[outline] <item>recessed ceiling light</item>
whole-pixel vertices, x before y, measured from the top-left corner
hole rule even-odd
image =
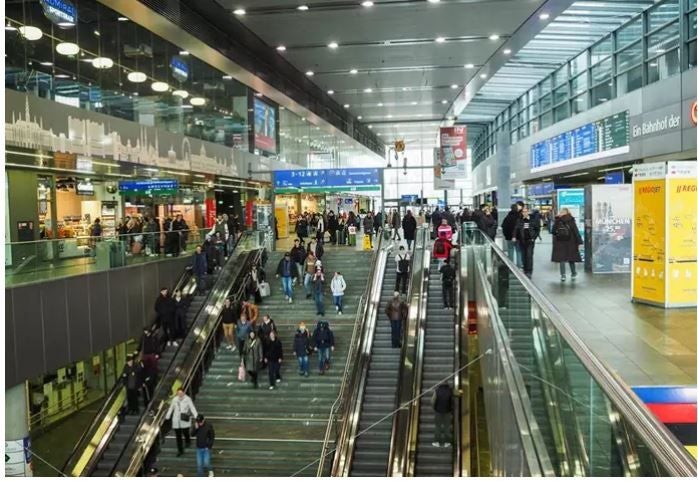
[[[428,0],[428,3],[438,3],[441,1],[439,0]]]
[[[101,69],[107,69],[111,68],[114,64],[113,60],[107,57],[97,57],[92,60],[92,64],[94,68]]]
[[[57,74],[53,77],[62,79],[69,78],[70,78],[70,76],[66,74]]]
[[[412,103],[411,101],[411,105],[416,105],[419,103],[415,101],[413,101]]]
[[[169,84],[165,82],[160,81],[156,81],[151,84],[151,89],[156,92],[164,92],[168,90],[169,88]]]
[[[179,52],[179,55],[183,56],[187,56],[190,55],[190,52],[186,51],[187,50],[183,50]]]
[[[98,30],[94,30],[93,33],[94,35],[99,37],[100,35],[101,37],[101,34]]]
[[[359,120],[363,119],[362,118],[362,116],[360,115],[356,118]]]
[[[365,88],[364,91],[364,93],[372,93],[372,88]]]
[[[382,107],[384,104],[381,102],[380,101],[377,105],[378,107]]]
[[[512,54],[510,53],[512,52],[511,49],[506,49],[502,52],[506,55]]]
[[[474,68],[474,64],[470,63],[464,65],[464,68],[469,69],[470,69]]]
[[[438,43],[444,43],[446,41],[445,37],[438,37],[434,40]]]
[[[133,83],[141,83],[146,81],[147,79],[147,75],[143,72],[137,71],[133,71],[128,74],[127,77],[128,80]]]
[[[373,125],[368,125],[369,130],[370,129],[373,129]]]
[[[489,36],[489,39],[494,41],[499,40],[500,36],[497,34],[493,34]]]
[[[42,38],[43,34],[42,30],[36,27],[32,26],[20,26],[19,29],[20,35],[24,38],[29,41],[34,41],[38,40]]]
[[[360,4],[363,6],[369,8],[367,7],[372,7],[374,4],[374,2],[372,1],[364,1]]]
[[[238,8],[233,11],[233,13],[236,15],[241,16],[246,14],[246,13],[245,9],[241,8]]]
[[[381,136],[383,135],[379,132],[378,134],[377,132],[377,136]]]
[[[194,106],[201,106],[205,104],[206,103],[206,99],[201,97],[194,97],[190,99],[190,104]]]
[[[358,70],[353,68],[348,72],[351,74],[357,74],[358,72]]]
[[[172,93],[172,95],[185,99],[189,96],[189,93],[185,90],[177,89],[179,90],[174,90]]]
[[[334,90],[329,90],[327,91],[328,95],[333,95],[335,93]]]
[[[314,75],[314,72],[309,70],[309,71],[306,72],[306,76],[309,76],[310,77]]]
[[[330,42],[327,46],[331,49],[337,49],[338,47],[338,43],[333,41],[334,42]]]
[[[350,104],[345,104],[342,106],[346,109],[350,108]]]
[[[130,20],[126,17],[120,16],[117,19],[118,21],[123,22]]]
[[[280,52],[286,51],[286,47],[284,45],[280,45],[276,47],[276,50]]]
[[[75,55],[79,53],[80,49],[78,45],[74,43],[68,42],[62,42],[56,45],[56,50],[58,54],[69,56]]]
[[[483,73],[484,74],[480,74],[480,77],[483,79],[487,78],[487,74]]]
[[[231,80],[234,78],[230,75],[223,75],[222,78],[224,80]]]
[[[444,99],[445,100],[441,100],[441,104],[447,104],[448,102],[448,101]]]
[[[388,114],[386,117],[389,119],[393,118],[393,115],[392,114]]]
[[[547,13],[541,13],[539,16],[539,17],[541,20],[545,20],[549,19],[550,15]]]
[[[453,84],[449,87],[452,89],[457,89],[458,87],[458,85],[457,84]]]
[[[262,93],[258,92],[254,94],[256,97],[262,97],[263,95]]]
[[[301,5],[297,7],[297,10],[304,11],[306,11],[310,8],[306,5]]]
[[[40,62],[40,65],[45,66],[53,66],[53,63],[49,61],[44,61],[46,62]]]

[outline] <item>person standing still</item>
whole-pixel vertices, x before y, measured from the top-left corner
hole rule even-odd
[[[516,225],[518,220],[521,216],[521,211],[523,207],[523,202],[518,202],[511,205],[511,208],[504,219],[501,225],[503,235],[507,245],[507,253],[511,260],[520,268],[522,267],[521,257],[517,243],[514,237]]]
[[[401,331],[403,322],[407,319],[408,307],[406,303],[400,299],[400,295],[399,291],[395,291],[393,297],[386,308],[386,314],[391,324],[391,340],[393,348],[401,348]]]
[[[172,421],[172,426],[175,431],[177,448],[178,451],[177,458],[183,454],[185,445],[189,447],[191,442],[190,438],[191,420],[199,415],[190,397],[186,394],[182,388],[179,388],[173,400],[171,402],[165,418]]]
[[[456,271],[450,264],[450,258],[444,259],[444,263],[439,270],[441,274],[442,288],[442,294],[444,306],[445,309],[454,309],[454,283],[456,276]]]
[[[567,208],[562,208],[559,214],[555,219],[552,232],[553,234],[553,247],[551,261],[560,263],[560,268],[561,282],[566,282],[566,277],[565,264],[569,262],[571,273],[571,277],[573,280],[577,277],[576,262],[582,262],[581,256],[579,250],[583,242],[574,218]]]
[[[195,430],[197,454],[197,476],[202,477],[204,476],[204,472],[208,472],[208,476],[212,478],[213,474],[211,463],[211,452],[215,438],[215,433],[211,424],[205,420],[204,416],[200,414],[196,418],[196,426]]]
[[[193,258],[192,271],[196,279],[196,287],[198,292],[202,294],[206,292],[205,276],[207,275],[208,265],[206,255],[202,250],[202,246],[197,244]]]
[[[526,276],[531,278],[533,269],[533,256],[535,244],[535,240],[539,233],[540,226],[535,223],[529,213],[529,208],[526,205],[522,210],[522,216],[518,219],[514,237],[519,246],[522,257],[523,270]]]
[[[396,281],[394,291],[399,291],[407,295],[407,288],[410,270],[410,256],[408,252],[405,252],[404,246],[400,246],[398,252],[395,257],[396,269]]]
[[[122,372],[122,376],[127,392],[127,410],[128,414],[139,414],[138,402],[139,400],[139,391],[142,386],[142,371],[139,363],[135,362],[133,354],[126,357],[126,363]]]
[[[406,242],[408,251],[412,251],[412,246],[414,242],[417,226],[417,221],[410,210],[408,209],[405,216],[403,217],[402,222],[403,235]]]
[[[447,447],[451,446],[452,434],[451,423],[451,419],[453,411],[453,393],[451,388],[448,384],[444,383],[437,387],[432,398],[432,404],[435,414],[435,438],[432,445],[436,447]]]

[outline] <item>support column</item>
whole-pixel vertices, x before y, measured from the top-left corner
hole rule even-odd
[[[511,148],[509,132],[506,128],[497,135],[497,146],[496,165],[494,166],[495,174],[494,174],[497,187],[497,207],[503,212],[507,212],[511,203],[511,163],[510,152]]]
[[[28,420],[28,404],[26,384],[23,383],[6,390],[5,395],[5,473],[6,477],[15,476],[32,476],[31,455],[27,449],[31,449]]]

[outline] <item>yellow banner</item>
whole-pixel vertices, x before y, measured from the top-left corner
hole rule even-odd
[[[635,180],[634,185],[633,245],[633,299],[646,301],[663,305],[666,299],[665,292],[665,193],[666,183],[665,179],[654,179],[650,180]]]
[[[696,286],[696,221],[698,213],[696,206],[697,199],[696,190],[696,178],[671,178],[667,180],[668,198],[667,212],[668,222],[667,232],[668,242],[667,265],[668,277],[668,291],[667,295],[669,304],[695,304],[697,299]]]
[[[278,234],[279,238],[286,238],[289,236],[288,227],[289,216],[287,211],[287,207],[285,206],[275,208],[275,218],[276,218]]]

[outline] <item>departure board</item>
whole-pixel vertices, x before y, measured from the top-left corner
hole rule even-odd
[[[531,171],[535,172],[555,168],[557,164],[568,165],[618,154],[629,152],[629,116],[627,110],[563,133],[554,137],[537,143],[531,146],[531,157],[530,161]]]

